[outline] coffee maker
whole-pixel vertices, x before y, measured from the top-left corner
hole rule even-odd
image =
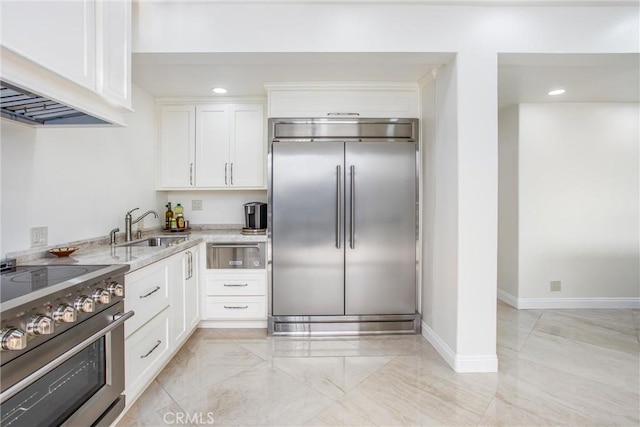
[[[267,204],[260,202],[251,202],[243,205],[244,209],[245,226],[242,231],[245,234],[265,234],[267,226]]]

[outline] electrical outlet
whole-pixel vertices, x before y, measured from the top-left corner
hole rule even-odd
[[[142,219],[137,222],[137,230],[141,230],[144,229],[144,219]]]
[[[202,200],[192,200],[192,210],[195,211],[200,211],[203,209],[202,206]]]
[[[35,247],[46,246],[48,242],[48,230],[47,226],[42,226],[38,227],[33,227],[30,229],[31,239],[31,247]]]
[[[551,281],[550,284],[550,291],[555,292],[561,291],[561,281]]]

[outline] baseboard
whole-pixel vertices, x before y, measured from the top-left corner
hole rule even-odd
[[[518,298],[502,290],[497,290],[498,299],[518,309],[640,309],[640,298],[604,297],[566,298]]]
[[[636,309],[640,308],[640,298],[518,298],[517,309]]]
[[[267,321],[257,320],[201,320],[198,326],[200,328],[236,328],[259,329],[267,329]]]
[[[499,289],[497,291],[497,298],[507,304],[515,308],[518,308],[518,298],[507,292],[503,290]]]
[[[478,373],[497,372],[498,368],[498,360],[496,354],[472,356],[457,355],[424,321],[421,322],[422,330],[422,334],[425,338],[452,368],[456,373]]]

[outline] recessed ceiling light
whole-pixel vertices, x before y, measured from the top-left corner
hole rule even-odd
[[[220,87],[216,87],[212,89],[213,92],[217,94],[223,94],[227,93],[227,89]]]
[[[564,94],[566,92],[565,89],[555,89],[557,90],[552,90],[548,92],[548,95],[554,96]]]

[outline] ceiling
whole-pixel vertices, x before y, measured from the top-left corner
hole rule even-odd
[[[338,81],[381,82],[416,82],[435,68],[450,61],[455,55],[447,53],[181,53],[160,54],[134,53],[132,71],[134,83],[157,97],[212,97],[211,88],[221,86],[228,89],[226,96],[265,96],[264,82]],[[501,108],[512,104],[529,102],[640,102],[640,54],[498,54],[498,103]],[[548,91],[560,87],[566,89],[566,93],[556,97],[547,96]]]
[[[219,85],[229,90],[225,96],[265,96],[266,92],[263,85],[268,82],[341,81],[387,82],[416,82],[432,70],[450,59],[452,54],[416,53],[230,53],[148,54],[133,54],[133,82],[157,97],[193,97],[212,96],[211,89]]]
[[[564,102],[640,102],[640,55],[636,54],[499,54],[498,103],[501,107],[519,103]],[[548,91],[562,87],[567,92],[558,96],[549,96]]]

